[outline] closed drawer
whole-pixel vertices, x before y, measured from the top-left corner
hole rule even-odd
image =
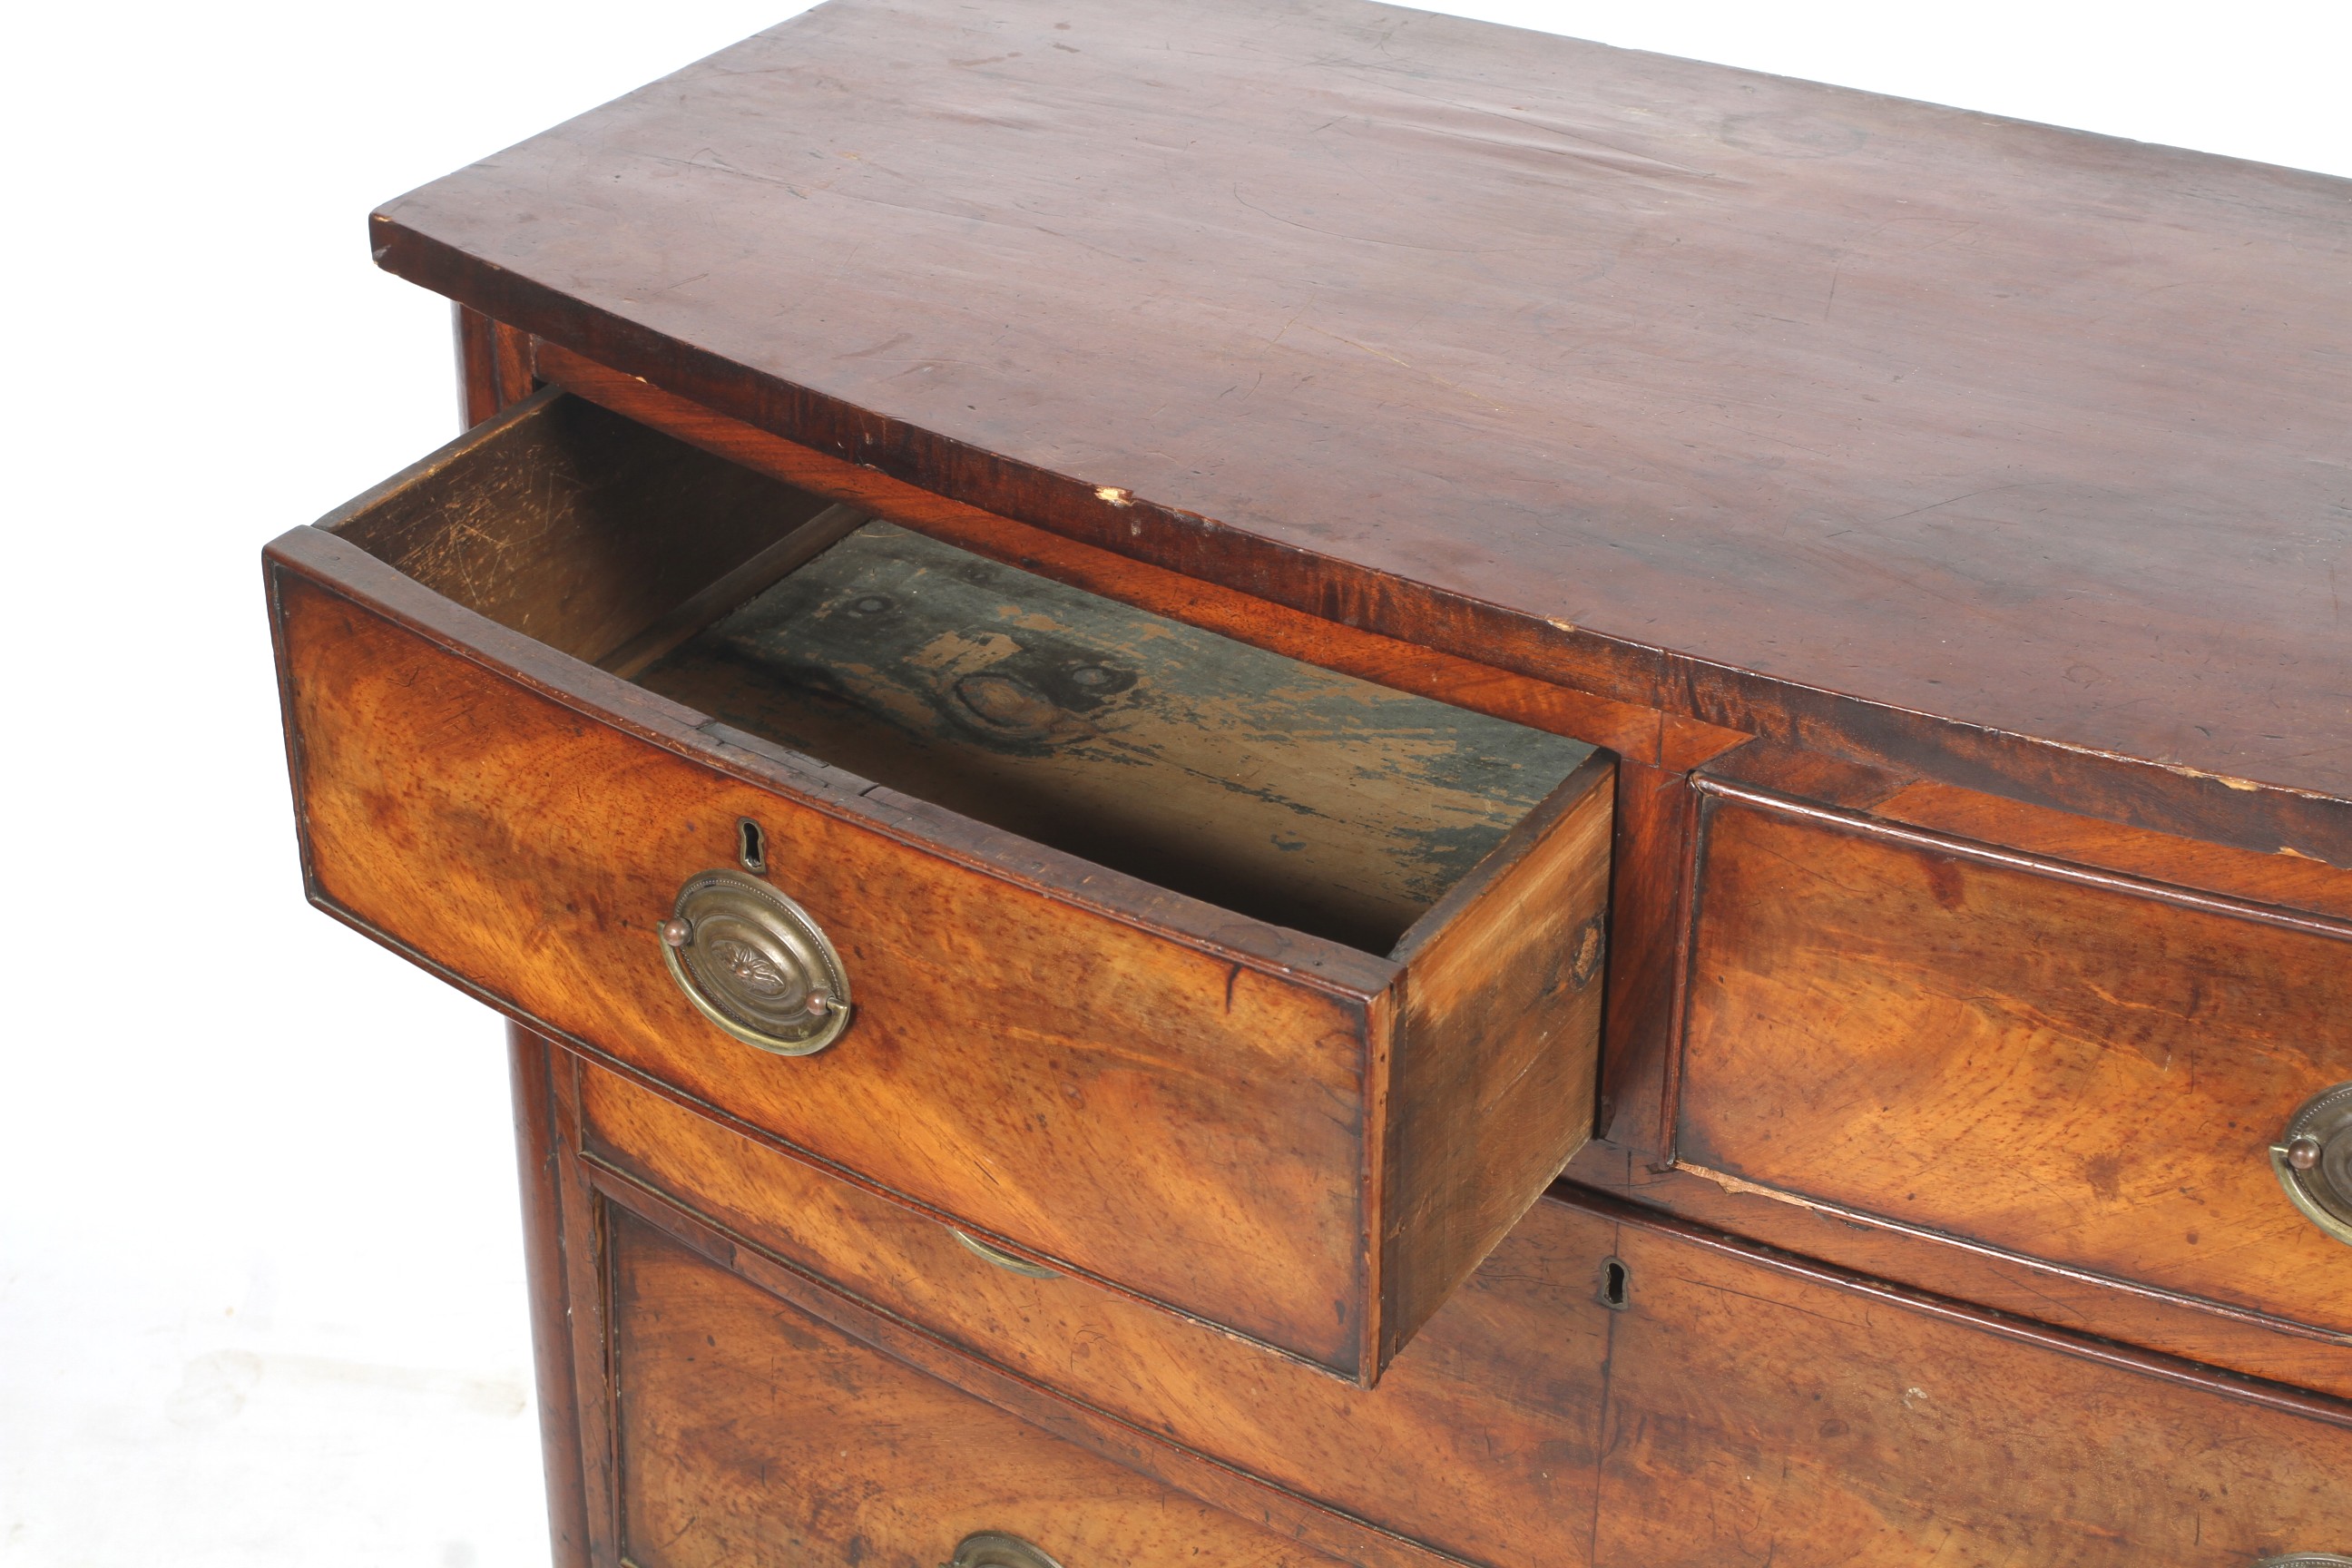
[[[609,1237],[618,1557],[638,1568],[704,1568],[869,1563],[913,1568],[1327,1568],[1332,1561],[1070,1445],[884,1355],[717,1268],[631,1215],[616,1215]]]
[[[1168,1316],[1079,1279],[1010,1269],[960,1243],[950,1228],[784,1154],[614,1073],[585,1063],[558,1080],[590,1169],[627,1200],[647,1190],[698,1215],[753,1247],[955,1346],[1076,1401],[1341,1513],[1476,1562],[1521,1568],[1565,1568],[1582,1561],[1545,1521],[1590,1517],[1593,1450],[1612,1314],[1595,1306],[1610,1247],[1553,1204],[1538,1204],[1392,1364],[1370,1399],[1362,1390],[1214,1329]]]
[[[313,900],[534,1025],[652,1077],[851,1178],[1013,1250],[1369,1382],[1584,1142],[1592,1119],[1612,766],[1588,746],[1313,669],[856,518],[583,403],[543,395],[328,520],[274,543],[268,560],[307,875]]]
[[[1705,812],[1679,1116],[1679,1159],[1766,1188],[2352,1342],[2352,1250],[2291,1200],[2271,1154],[2304,1106],[2352,1074],[2352,931],[2330,921],[2065,866],[1816,808],[1740,787],[1715,786]]]
[[[1127,1436],[1092,1438],[1168,1476],[1199,1472],[1164,1455],[1170,1446],[1272,1482],[1280,1493],[1492,1568],[1769,1561],[1783,1568],[1905,1568],[1932,1561],[2105,1568],[2244,1568],[2285,1551],[2352,1551],[2352,1407],[1903,1290],[1560,1186],[1532,1209],[1372,1390],[1356,1389],[1212,1331],[1145,1311],[1078,1279],[1027,1278],[982,1262],[936,1226],[593,1068],[567,1092],[607,1215],[646,1213],[842,1325],[896,1337],[912,1324],[954,1347],[924,1357],[937,1376],[985,1388],[1003,1377],[988,1363],[1127,1424]],[[684,1408],[752,1397],[682,1373],[659,1396]],[[759,1378],[730,1365],[709,1373],[724,1385]],[[626,1348],[616,1358],[623,1402],[632,1397]],[[1312,1537],[1345,1556],[1344,1531]]]

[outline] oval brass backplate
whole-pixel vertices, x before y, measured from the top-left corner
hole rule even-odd
[[[675,900],[671,918],[658,930],[664,959],[674,980],[699,1012],[728,1035],[764,1050],[789,1056],[811,1055],[834,1043],[848,1026],[852,1005],[846,974],[832,943],[804,910],[763,880],[734,869],[712,869],[688,879]]]
[[[1061,1568],[1046,1552],[1017,1536],[997,1531],[980,1531],[963,1538],[943,1568]]]
[[[2269,1152],[2273,1168],[2288,1196],[2304,1214],[2333,1237],[2352,1246],[2352,1081],[2325,1090],[2300,1108]]]
[[[2263,1559],[2251,1568],[2352,1568],[2352,1557],[2325,1552],[2301,1552]]]

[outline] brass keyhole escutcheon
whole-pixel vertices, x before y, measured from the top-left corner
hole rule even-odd
[[[1058,1563],[1042,1550],[1020,1537],[999,1531],[979,1531],[962,1539],[943,1568],[1060,1568]]]
[[[847,1029],[852,1012],[848,980],[836,950],[805,910],[766,881],[734,869],[712,869],[688,879],[675,900],[671,916],[656,928],[664,960],[673,980],[709,1022],[738,1040],[776,1054],[803,1057],[826,1048]]]
[[[2335,1238],[2352,1246],[2352,1081],[2325,1090],[2300,1107],[2269,1152],[2273,1168],[2287,1195],[2306,1216]],[[2324,1563],[2331,1560],[2321,1556],[2308,1561]]]

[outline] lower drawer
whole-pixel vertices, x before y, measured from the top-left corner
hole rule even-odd
[[[871,1563],[880,1568],[1204,1568],[1217,1564],[1328,1568],[1328,1560],[1070,1445],[865,1346],[720,1269],[627,1214],[617,1214],[608,1232],[621,1556],[636,1568]]]
[[[1534,1208],[1372,1390],[1355,1389],[1203,1325],[1172,1321],[1078,1279],[1021,1274],[982,1260],[941,1227],[609,1073],[583,1065],[557,1079],[590,1181],[625,1207],[684,1207],[819,1293],[842,1292],[950,1347],[942,1360],[1004,1371],[1120,1425],[1129,1444],[1264,1479],[1287,1499],[1490,1568],[1666,1568],[1726,1562],[1801,1568],[1909,1568],[1925,1562],[2093,1568],[2244,1568],[2285,1551],[2352,1551],[2352,1407],[1895,1289],[1563,1187]],[[704,1398],[684,1373],[661,1397]]]

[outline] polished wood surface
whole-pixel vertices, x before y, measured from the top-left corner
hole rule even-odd
[[[1622,1196],[1646,1209],[1863,1275],[1895,1280],[1936,1295],[2277,1384],[2352,1401],[2352,1340],[2339,1333],[2003,1250],[1887,1217],[1777,1191],[1696,1167],[1659,1168],[1643,1153],[1596,1141],[1571,1161],[1564,1178],[1580,1187]]]
[[[1353,624],[1595,691],[1867,757],[1927,760],[2051,805],[2101,796],[2107,815],[2352,863],[2352,750],[2341,725],[2345,642],[2329,571],[2347,546],[2339,458],[2348,440],[2346,182],[1345,0],[1012,1],[981,13],[937,1],[824,6],[383,207],[373,237],[383,266],[728,416],[982,507]]]
[[[1373,1568],[2246,1567],[2278,1553],[2352,1549],[2352,1259],[2280,1192],[2267,1150],[2296,1105],[2352,1074],[2352,669],[2335,584],[2352,554],[2352,184],[1347,0],[838,0],[384,206],[371,226],[378,262],[455,301],[467,435],[266,557],[307,889],[314,902],[509,1014],[555,1547],[563,1568],[781,1560],[940,1563],[971,1530],[1015,1530],[1071,1567],[1212,1558]],[[655,933],[686,877],[738,861],[740,818],[763,830],[767,875],[831,933],[853,982],[849,1034],[814,1058],[769,1057],[714,1031],[671,983]]]
[[[1361,1400],[1348,1385],[1202,1325],[1186,1324],[1071,1279],[1030,1279],[984,1261],[957,1243],[944,1226],[761,1147],[675,1102],[601,1069],[583,1067],[576,1082],[583,1142],[593,1167],[679,1201],[753,1246],[947,1342],[1109,1415],[1382,1531],[1407,1534],[1471,1562],[1546,1568],[1582,1563],[1570,1542],[1528,1538],[1526,1521],[1590,1517],[1596,1415],[1604,1377],[1606,1315],[1575,1307],[1597,1291],[1598,1251],[1537,1214],[1519,1226],[1382,1378],[1376,1399]]]
[[[1604,757],[1591,758],[1405,937],[1383,1158],[1392,1194],[1383,1213],[1385,1361],[1437,1311],[1590,1136],[1594,1123],[1609,906],[1612,770]],[[1594,1049],[1561,1049],[1564,1041],[1591,1042]]]
[[[591,1166],[611,1196],[821,1316],[994,1402],[1116,1450],[1123,1439],[1084,1413],[1089,1407],[1132,1421],[1130,1461],[1221,1491],[1214,1471],[1187,1471],[1162,1452],[1169,1443],[1231,1460],[1375,1527],[1389,1521],[1458,1559],[1494,1564],[1704,1563],[1721,1560],[1903,1568],[1940,1549],[1961,1561],[2240,1567],[2286,1545],[2317,1550],[2352,1531],[2352,1502],[2334,1482],[2352,1454],[2352,1405],[2292,1394],[1855,1277],[1567,1190],[1537,1208],[1372,1391],[1353,1390],[1183,1324],[1138,1316],[1079,1281],[1024,1279],[974,1258],[924,1224],[707,1126],[681,1109],[592,1069],[581,1080]],[[1601,1300],[1610,1262],[1623,1265],[1622,1310]],[[658,1194],[682,1188],[704,1219],[678,1217]],[[965,1352],[926,1350],[911,1321]],[[1033,1381],[1009,1391],[991,1360]],[[830,1280],[884,1310],[835,1297]]]
[[[2309,1416],[2242,1395],[2221,1380],[1734,1246],[1701,1233],[1622,1223],[1611,1245],[1631,1271],[1633,1304],[1613,1327],[1595,1568],[1742,1563],[1790,1568],[1912,1568],[1920,1563],[2064,1564],[2069,1568],[2242,1568],[2284,1551],[2352,1551],[2352,1408],[2311,1401]]]
[[[586,449],[605,463],[634,453],[645,469],[610,486],[516,483],[556,420],[602,411],[557,400],[528,404],[316,529],[287,535],[270,556],[307,864],[317,900],[545,1029],[593,1047],[865,1181],[1021,1249],[1369,1382],[1591,1132],[1612,787],[1606,757],[1528,731],[1555,764],[1585,761],[1384,958],[1197,900],[1022,839],[716,723],[466,608],[467,597],[589,658],[632,635],[593,578],[563,593],[537,588],[529,552],[552,531],[534,508],[546,494],[559,520],[595,514],[605,489],[658,497],[656,537],[719,573],[812,516],[819,497],[788,504],[639,451],[652,433],[608,430]],[[848,1043],[804,1061],[762,1056],[711,1030],[670,982],[652,935],[687,877],[731,861],[738,818],[761,824],[782,883],[841,946],[857,1007]],[[649,620],[689,582],[626,601]],[[358,541],[417,567],[446,595],[353,546]],[[565,551],[554,574],[577,584],[585,551]],[[689,542],[708,515],[725,549]],[[1371,691],[1373,708],[1426,703]]]
[[[2352,921],[2352,872],[2289,855],[2262,854],[2167,834],[2158,834],[1921,779],[1908,784],[1871,805],[1871,816],[2062,861],[2108,869],[2161,883],[2223,894],[2252,902]]]
[[[1683,771],[1749,739],[1748,731],[1707,725],[1651,705],[1615,700],[1372,632],[1025,524],[733,419],[547,341],[532,340],[532,361],[537,375],[632,420],[740,465],[1020,569],[1322,668],[1607,748],[1628,760]]]
[[[921,849],[950,823],[878,808],[861,783],[765,790],[585,718],[291,576],[279,588],[303,766],[302,814],[319,898],[558,1033],[595,1045],[698,1098],[977,1229],[1351,1371],[1363,1332],[1360,1188],[1366,1036],[1390,966],[1335,946],[1328,956],[1372,982],[1352,985],[1233,949],[1254,933],[1226,930],[1219,945],[1192,944]],[[731,861],[735,821],[761,820],[796,899],[834,939],[856,986],[856,1020],[841,1046],[806,1059],[773,1058],[725,1037],[701,1020],[665,972],[654,932],[687,877]]]
[[[1055,535],[924,489],[730,419],[545,342],[535,342],[533,363],[542,378],[716,455],[1016,567],[1321,667],[1608,748],[1620,757],[1612,859],[1601,1126],[1622,1145],[1662,1155],[1672,1142],[1664,1104],[1675,1043],[1673,1007],[1683,921],[1691,796],[1684,783],[1688,770],[1751,742],[1743,732],[1540,681],[1351,627]]]
[[[625,1559],[639,1568],[731,1568],[748,1563],[945,1563],[965,1536],[984,1531],[1013,1533],[1066,1568],[1190,1568],[1203,1562],[1243,1568],[1317,1568],[1328,1559],[1066,1444],[856,1342],[713,1267],[641,1223],[621,1215],[612,1227],[614,1374],[622,1390],[617,1431]]]
[[[524,1253],[532,1315],[531,1331],[540,1436],[544,1469],[552,1568],[590,1568],[591,1552],[586,1480],[589,1465],[579,1423],[581,1391],[572,1352],[562,1169],[578,1140],[576,1113],[565,1128],[557,1126],[559,1074],[567,1103],[577,1101],[570,1084],[574,1064],[539,1037],[510,1024],[507,1032],[523,1225]]]
[[[461,428],[479,425],[529,396],[534,388],[532,345],[529,335],[463,305],[453,306],[458,375]]]
[[[2316,1228],[2282,1194],[2266,1151],[2304,1100],[2352,1074],[2352,926],[2048,864],[1760,795],[1712,800],[1705,821],[1677,1155],[1694,1166],[2000,1249],[2328,1331],[2352,1345],[2352,1250]]]

